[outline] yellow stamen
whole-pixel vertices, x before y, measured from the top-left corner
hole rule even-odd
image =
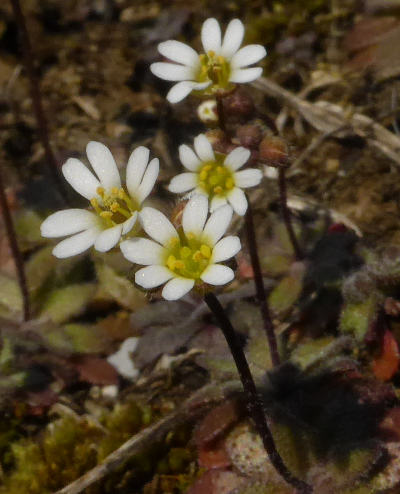
[[[176,260],[175,256],[171,255],[170,255],[167,260],[167,263],[166,263],[169,269],[173,270],[175,267]]]
[[[211,58],[213,58],[215,56],[215,52],[213,50],[209,50],[208,52],[208,56]]]
[[[196,236],[192,233],[190,233],[190,232],[186,234],[186,236],[188,240],[192,240],[195,239]]]
[[[220,166],[217,166],[216,171],[220,174],[222,174],[224,170],[224,167]]]
[[[189,257],[191,253],[191,249],[189,247],[185,246],[180,249],[180,254],[182,258],[187,258]]]
[[[117,187],[113,187],[111,190],[111,194],[117,196],[119,192],[119,189]]]
[[[172,237],[169,241],[169,242],[171,246],[171,247],[175,247],[178,243],[179,245],[179,238],[175,237]]]
[[[203,168],[203,170],[208,172],[209,171],[212,169],[212,165],[208,164],[209,165],[205,165]]]
[[[101,211],[99,214],[102,218],[107,219],[111,219],[111,218],[113,214],[111,211]]]
[[[102,197],[103,197],[105,193],[105,189],[103,187],[99,186],[100,187],[97,187],[96,191],[99,196]]]
[[[179,270],[180,269],[184,269],[185,267],[185,265],[183,261],[181,260],[177,260],[176,259],[174,268]]]
[[[200,173],[199,176],[200,180],[204,181],[205,180],[206,180],[208,173],[207,171],[203,169]]]
[[[110,210],[114,213],[116,213],[119,209],[119,205],[116,201],[112,203],[109,207]]]
[[[202,254],[199,250],[197,251],[193,254],[192,259],[197,262],[201,261],[203,256],[202,255]]]
[[[204,244],[202,246],[201,244],[200,250],[201,254],[206,258],[210,258],[211,256],[211,249],[208,245]]]
[[[232,189],[234,186],[234,182],[232,178],[228,178],[225,183],[225,187],[228,189]]]
[[[216,186],[219,180],[219,177],[218,177],[214,175],[210,177],[209,180],[210,185],[214,186],[215,184]]]
[[[222,194],[223,190],[224,189],[220,186],[215,186],[213,190],[216,195]]]

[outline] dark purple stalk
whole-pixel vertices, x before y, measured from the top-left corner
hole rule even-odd
[[[283,218],[289,237],[291,243],[295,254],[296,260],[301,260],[305,257],[299,245],[295,234],[292,222],[291,215],[290,211],[287,205],[287,199],[286,176],[286,170],[283,166],[278,168],[279,177],[278,177],[280,197],[280,204]]]
[[[0,172],[0,205],[3,218],[11,250],[16,268],[18,281],[22,295],[23,301],[23,317],[24,321],[28,321],[30,317],[30,306],[29,295],[24,267],[24,263],[20,249],[19,249],[15,231],[13,222],[9,208],[4,188],[2,177]]]
[[[48,128],[48,124],[43,107],[39,82],[35,68],[33,53],[29,35],[24,17],[19,0],[11,0],[11,2],[15,18],[19,30],[24,61],[24,65],[27,72],[30,85],[30,90],[34,114],[36,119],[39,136],[41,142],[45,153],[46,161],[49,171],[63,198],[65,201],[67,196],[64,182],[62,181],[59,173],[56,159],[51,147],[50,142]]]
[[[254,281],[256,289],[256,296],[260,308],[269,345],[272,364],[275,367],[280,365],[280,358],[278,350],[277,342],[268,304],[267,296],[265,290],[261,268],[258,254],[257,243],[255,232],[253,214],[251,204],[248,197],[248,208],[245,217],[245,224],[249,251],[254,277]]]
[[[224,111],[223,106],[223,95],[219,93],[216,93],[217,114],[218,116],[219,121],[219,125],[222,131],[226,134],[226,127]]]
[[[249,413],[262,440],[263,444],[272,464],[285,481],[294,487],[303,494],[307,494],[312,493],[312,488],[307,484],[293,475],[288,469],[284,463],[277,449],[272,435],[267,423],[265,413],[246,359],[242,346],[232,325],[223,308],[214,294],[211,292],[205,295],[205,301],[211,311],[215,317],[223,333],[228,344],[236,365],[245,393]]]

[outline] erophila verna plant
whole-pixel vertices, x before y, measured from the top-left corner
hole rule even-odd
[[[213,146],[208,134],[201,134],[194,138],[194,150],[186,144],[179,145],[180,161],[187,171],[174,177],[168,187],[169,191],[178,194],[186,194],[180,221],[174,224],[163,212],[144,204],[156,183],[160,163],[156,157],[149,161],[150,151],[142,145],[133,151],[127,164],[125,181],[121,181],[119,170],[111,153],[106,146],[97,142],[88,142],[86,153],[95,175],[79,160],[71,158],[62,167],[63,176],[75,190],[89,201],[88,209],[68,209],[54,213],[42,223],[41,232],[44,237],[69,237],[56,245],[53,252],[56,257],[63,258],[80,254],[93,246],[97,251],[104,252],[119,248],[125,258],[136,266],[135,283],[144,290],[156,290],[163,286],[160,296],[170,301],[179,299],[193,290],[202,295],[222,330],[232,353],[242,382],[250,413],[272,463],[283,478],[301,492],[311,492],[311,488],[289,471],[279,454],[268,426],[263,408],[241,344],[227,316],[214,293],[215,287],[226,285],[235,278],[234,269],[224,263],[232,259],[242,248],[239,236],[228,234],[233,213],[245,217],[247,237],[258,298],[274,366],[280,362],[276,339],[267,304],[258,255],[250,202],[243,189],[259,186],[263,175],[260,169],[245,165],[257,163],[257,155],[250,139],[246,147],[238,145],[225,130],[224,99],[235,91],[237,84],[249,82],[261,76],[262,67],[248,67],[258,62],[267,54],[262,45],[241,46],[244,35],[244,25],[237,19],[230,21],[222,40],[220,26],[215,18],[204,21],[201,36],[204,53],[199,55],[194,49],[178,41],[165,41],[159,45],[159,52],[174,63],[158,62],[151,65],[151,71],[160,78],[179,82],[168,92],[167,99],[172,103],[178,103],[191,92],[207,98],[207,112],[211,115],[215,110],[217,118],[210,118],[210,123],[220,122],[222,138]],[[284,193],[281,201],[286,206]],[[204,104],[199,114],[204,113]]]

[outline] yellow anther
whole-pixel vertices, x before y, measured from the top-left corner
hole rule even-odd
[[[116,196],[117,194],[118,196],[119,191],[120,190],[116,187],[112,187],[111,190],[111,194]]]
[[[206,189],[206,182],[202,181],[199,182],[199,187],[202,187],[200,188]]]
[[[99,196],[102,197],[103,197],[105,193],[105,189],[103,187],[99,186],[100,187],[97,187],[96,191]]]
[[[202,170],[207,171],[207,172],[211,170],[212,169],[212,165],[210,164],[203,166]]]
[[[200,180],[204,181],[205,180],[206,180],[208,173],[207,171],[203,169],[200,173],[199,176]]]
[[[217,57],[218,63],[223,64],[224,64],[225,60],[223,56],[219,56]]]
[[[223,188],[222,187],[218,185],[219,186],[214,187],[213,192],[217,195],[222,194],[223,190]]]
[[[232,189],[234,186],[234,180],[232,178],[228,178],[225,183],[225,187],[228,189]]]
[[[183,259],[184,257],[184,259],[189,257],[191,253],[192,252],[190,248],[186,246],[185,246],[180,249],[180,254]]]
[[[203,257],[201,252],[199,250],[197,251],[193,254],[192,259],[197,262],[201,261]]]
[[[118,194],[117,194],[119,199],[124,200],[126,197],[126,193],[123,188],[121,188],[118,190]]]
[[[176,260],[175,263],[175,269],[181,270],[185,268],[185,265],[183,261],[181,260]]]
[[[175,237],[172,237],[169,241],[169,242],[171,246],[171,247],[175,247],[178,243],[179,245],[179,238]]]
[[[166,263],[169,269],[174,270],[176,262],[176,260],[175,256],[171,255],[170,255],[167,260],[167,263]]]
[[[91,205],[95,208],[97,208],[99,205],[97,198],[92,198],[90,201]]]
[[[112,203],[109,207],[110,210],[114,213],[116,213],[120,208],[119,204],[116,201]]]
[[[210,258],[211,256],[211,249],[208,245],[204,244],[202,246],[201,244],[200,250],[201,254],[206,258]]]
[[[224,167],[220,166],[217,166],[216,171],[220,174],[222,174],[224,171]]]
[[[211,58],[213,58],[215,56],[215,52],[213,50],[209,50],[208,52],[208,56]]]
[[[111,219],[111,218],[113,214],[111,211],[103,211],[99,213],[100,216],[105,219]]]

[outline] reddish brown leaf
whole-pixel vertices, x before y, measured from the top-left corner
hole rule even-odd
[[[400,353],[399,350],[398,345],[391,331],[386,330],[384,334],[381,355],[374,360],[372,364],[372,368],[374,373],[377,378],[383,381],[390,380],[397,371],[399,366]]]
[[[79,373],[80,380],[96,385],[110,385],[118,383],[118,374],[114,367],[105,360],[97,357],[87,356],[74,360],[73,365]]]
[[[198,457],[198,462],[200,467],[209,470],[216,469],[227,468],[231,466],[231,462],[227,453],[225,449],[225,441],[218,441],[212,448],[199,448]]]

